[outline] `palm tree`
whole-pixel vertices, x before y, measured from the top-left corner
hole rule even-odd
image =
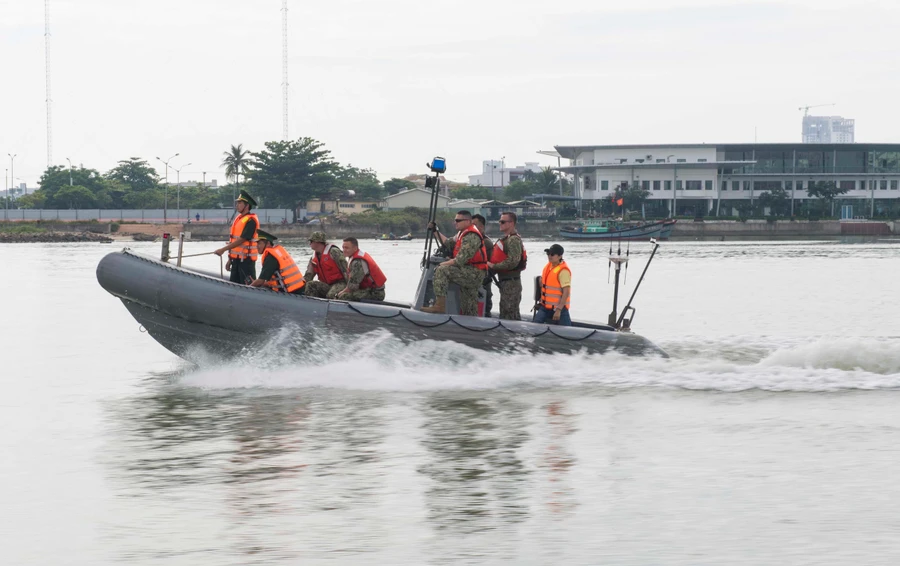
[[[234,179],[235,184],[238,185],[240,174],[245,176],[249,171],[249,151],[242,148],[242,144],[232,145],[229,151],[223,152],[224,159],[221,165],[226,166],[226,177],[230,177]]]

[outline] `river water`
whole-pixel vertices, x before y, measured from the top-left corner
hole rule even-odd
[[[637,298],[634,329],[668,350],[672,359],[630,359],[615,355],[558,355],[490,354],[451,344],[425,343],[403,346],[384,334],[321,348],[287,360],[277,340],[243,360],[190,366],[156,344],[94,279],[98,259],[120,245],[82,244],[0,245],[0,259],[9,267],[0,335],[4,357],[0,406],[0,554],[3,564],[607,564],[707,565],[740,564],[890,565],[900,562],[900,480],[900,306],[900,242],[817,242],[663,243]],[[603,244],[565,244],[573,276],[573,317],[603,321],[612,304]],[[388,299],[410,300],[417,282],[422,242],[364,242],[388,274]],[[649,255],[649,244],[632,244],[626,298]],[[547,241],[526,241],[533,254],[528,275],[539,274]],[[189,265],[219,270],[218,258],[201,256]],[[156,256],[159,244],[135,243],[133,247]],[[302,246],[288,246],[299,262],[309,258]],[[212,244],[190,243],[186,254],[206,251]]]

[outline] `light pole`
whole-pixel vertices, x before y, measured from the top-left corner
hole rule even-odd
[[[176,171],[177,200],[177,210],[181,211],[180,210],[180,170],[192,164],[191,163],[183,164],[180,168],[175,168],[173,165],[172,169]]]
[[[70,159],[68,158],[66,158],[69,164],[69,172],[70,182],[70,186],[73,186],[72,169],[72,164]]]
[[[14,175],[14,160],[17,154],[13,154],[7,153],[10,158],[10,174],[11,182],[14,183],[15,176]],[[5,219],[8,220],[8,212],[10,191],[9,190],[9,186],[7,186],[6,194]]]
[[[164,224],[167,223],[167,200],[168,186],[167,175],[169,166],[168,163],[175,157],[179,156],[179,153],[177,153],[172,156],[166,160],[162,160],[161,158],[157,156],[156,159],[164,163],[165,167],[165,187],[164,210]]]
[[[671,217],[673,218],[676,216],[677,198],[677,163],[673,167],[673,184],[672,188],[673,192],[673,202],[672,213]],[[666,158],[666,162],[668,163],[671,157],[674,157],[674,155],[668,155]]]

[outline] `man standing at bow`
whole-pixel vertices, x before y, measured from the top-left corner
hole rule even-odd
[[[216,255],[222,256],[225,252],[229,252],[225,270],[230,271],[230,282],[245,284],[256,279],[257,241],[257,231],[259,227],[259,221],[257,215],[251,212],[253,206],[257,205],[256,201],[245,191],[241,190],[239,195],[234,204],[237,214],[234,219],[231,227],[229,244],[215,251]]]

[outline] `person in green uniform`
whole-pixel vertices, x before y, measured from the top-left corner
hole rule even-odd
[[[328,243],[325,233],[321,231],[314,231],[309,238],[310,247],[314,253],[309,262],[304,275],[304,279],[307,283],[305,289],[306,295],[321,298],[332,298],[346,286],[347,274],[346,264],[341,247]]]
[[[277,243],[277,237],[262,230],[258,230],[258,236],[257,249],[260,257],[264,258],[259,276],[250,285],[254,287],[268,286],[274,290],[300,295],[304,294],[305,283],[295,262],[288,252]],[[279,261],[279,257],[283,258],[285,266]],[[271,250],[269,254],[265,253],[267,249]]]
[[[357,238],[349,237],[343,240],[342,247],[344,255],[348,262],[348,281],[346,287],[335,295],[336,299],[351,301],[370,300],[383,301],[385,297],[385,288],[384,283],[386,278],[372,258],[368,253],[360,251]]]
[[[522,292],[521,272],[525,269],[524,256],[524,246],[521,238],[517,232],[517,215],[513,212],[503,212],[499,222],[501,231],[503,235],[495,244],[495,249],[488,264],[490,268],[497,276],[500,293],[500,318],[508,320],[520,320],[520,307]]]
[[[431,313],[446,313],[446,297],[450,282],[456,283],[460,288],[460,314],[468,316],[477,316],[478,289],[482,286],[485,270],[478,267],[486,266],[487,260],[481,234],[472,225],[472,216],[469,211],[463,210],[456,213],[454,221],[458,231],[455,240],[454,249],[458,247],[452,258],[441,263],[434,272],[433,287],[435,295],[435,304],[430,307],[423,307],[421,311]],[[442,234],[434,227],[439,238]]]
[[[473,224],[481,233],[484,238],[484,244],[486,252],[486,258],[490,259],[493,249],[493,242],[486,234],[486,218],[480,214],[475,214],[472,218]],[[493,306],[492,299],[492,275],[490,271],[486,271],[482,284],[485,294],[485,303],[483,316],[490,318]]]

